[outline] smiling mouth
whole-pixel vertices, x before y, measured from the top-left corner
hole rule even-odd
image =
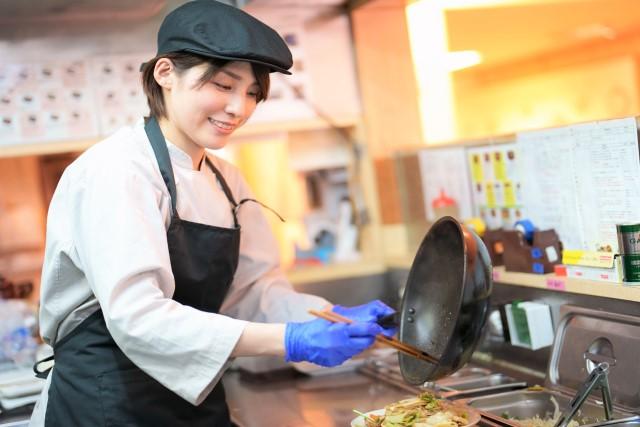
[[[235,125],[225,122],[220,121],[210,118],[207,120],[219,129],[225,132],[229,132],[233,131],[236,127]]]

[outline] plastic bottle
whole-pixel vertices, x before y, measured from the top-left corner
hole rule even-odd
[[[36,324],[36,319],[34,310],[25,302],[21,300],[0,300],[0,364],[11,364],[19,366],[29,366],[33,364],[35,360],[35,355],[38,344],[34,336]]]

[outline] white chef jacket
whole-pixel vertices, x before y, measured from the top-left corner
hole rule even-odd
[[[280,322],[309,320],[308,308],[319,309],[329,303],[322,298],[294,292],[279,266],[278,247],[261,207],[254,203],[243,203],[238,212],[241,234],[239,264],[229,291],[218,314],[203,312],[171,300],[175,286],[170,264],[166,235],[171,217],[171,201],[141,119],[136,125],[122,129],[107,139],[91,147],[67,168],[61,178],[50,205],[47,221],[46,247],[41,286],[40,328],[44,341],[53,346],[91,314],[101,307],[109,331],[124,354],[146,373],[191,403],[198,404],[204,400],[229,365],[230,355],[247,322]],[[177,188],[177,209],[181,219],[226,228],[233,227],[232,207],[210,168],[204,162],[200,170],[193,170],[191,157],[171,143],[167,142]],[[253,197],[248,185],[233,165],[209,153],[209,157],[224,177],[236,200]],[[31,425],[43,425],[49,383],[51,374],[34,413]]]

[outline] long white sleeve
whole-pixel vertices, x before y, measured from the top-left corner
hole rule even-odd
[[[281,268],[277,242],[265,215],[275,215],[256,203],[249,202],[242,205],[238,211],[242,229],[241,238],[241,250],[239,264],[231,290],[222,307],[221,312],[230,316],[255,322],[278,323],[309,320],[313,317],[307,313],[309,309],[320,309],[328,304],[326,300],[317,296],[299,293],[294,290]],[[244,179],[233,166],[216,159],[216,164],[227,180],[237,200],[255,197]]]
[[[167,246],[165,219],[159,207],[163,192],[144,160],[136,157],[121,156],[107,143],[84,154],[101,160],[80,162],[65,173],[52,203],[48,220],[47,252],[52,255],[45,262],[43,297],[43,314],[57,313],[62,305],[68,304],[70,294],[78,290],[70,289],[76,278],[72,273],[83,274],[82,282],[88,285],[87,294],[94,294],[102,310],[110,333],[122,351],[139,367],[168,388],[194,404],[199,403],[219,378],[246,322],[221,315],[207,313],[182,305],[171,299],[174,287]],[[46,327],[42,334],[50,342],[56,339],[56,334],[47,335]],[[55,245],[67,246],[66,252],[56,251]]]
[[[168,254],[166,235],[171,216],[170,198],[140,121],[135,127],[123,129],[112,137],[90,148],[65,171],[52,200],[48,216],[46,247],[41,289],[40,327],[44,340],[52,346],[99,308],[103,311],[109,331],[122,351],[145,372],[190,402],[197,404],[205,398],[229,365],[229,357],[248,321],[265,322],[303,321],[310,318],[306,310],[328,304],[323,298],[295,293],[280,268],[277,245],[261,206],[248,202],[239,209],[239,221],[242,227],[239,265],[231,287],[219,314],[204,313],[171,300],[175,286]],[[231,206],[212,173],[207,169],[193,171],[190,156],[168,143],[178,191],[178,213],[182,219],[222,227],[232,227]],[[253,196],[236,168],[215,156],[210,156],[230,186],[236,200]]]

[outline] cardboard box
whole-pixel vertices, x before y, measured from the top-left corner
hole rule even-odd
[[[531,244],[526,240],[521,232],[513,230],[507,230],[503,231],[503,242],[504,250],[503,257],[505,268],[508,271],[542,274],[550,273],[554,271],[554,266],[561,262],[562,245],[556,232],[553,229],[541,231],[534,231]]]
[[[568,249],[563,251],[562,262],[567,266],[567,277],[590,280],[620,283],[623,281],[621,264],[619,259],[613,252],[598,252]]]

